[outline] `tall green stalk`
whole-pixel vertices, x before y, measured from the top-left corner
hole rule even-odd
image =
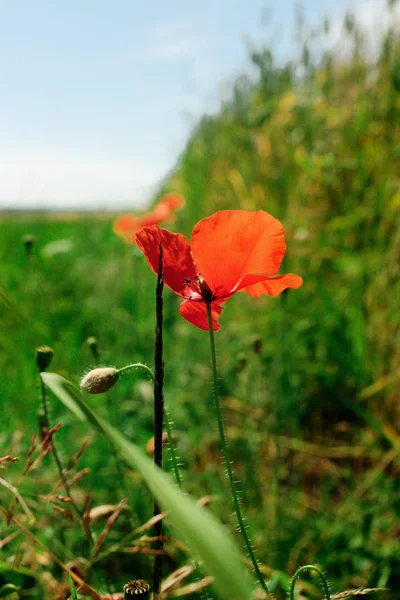
[[[215,344],[214,335],[212,326],[211,303],[206,302],[211,351],[211,357],[213,378],[214,399],[219,435],[225,463],[231,490],[233,503],[237,518],[239,527],[246,547],[257,577],[264,591],[268,594],[268,588],[260,571],[251,543],[241,512],[238,494],[236,488],[229,458],[227,448],[218,393],[218,383],[216,359]]]

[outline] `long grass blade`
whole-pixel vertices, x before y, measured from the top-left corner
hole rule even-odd
[[[194,500],[180,491],[168,475],[153,464],[151,460],[134,444],[118,431],[95,414],[89,407],[73,384],[59,375],[51,373],[43,373],[42,376],[45,383],[60,401],[77,415],[80,415],[106,437],[110,443],[124,458],[127,463],[140,473],[164,510],[168,511],[170,519],[179,536],[186,541],[201,560],[208,575],[214,577],[213,587],[221,600],[247,600],[251,598],[254,585],[249,572],[241,562],[240,555],[230,535],[217,519],[204,509],[197,506]]]

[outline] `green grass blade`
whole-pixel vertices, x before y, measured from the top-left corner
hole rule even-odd
[[[18,594],[18,598],[20,597],[19,594],[20,588],[19,588],[12,584],[6,584],[0,588],[0,598],[2,598],[11,594],[14,593]]]
[[[71,593],[71,600],[78,600],[78,598],[74,583],[71,576],[69,574],[69,581]]]
[[[100,418],[88,407],[79,391],[67,380],[56,374],[43,372],[42,376],[45,383],[56,396],[72,411],[100,431],[131,467],[140,472],[152,492],[163,509],[169,511],[169,517],[180,538],[188,543],[190,547],[204,563],[205,571],[215,578],[213,586],[222,600],[246,600],[251,598],[254,585],[249,573],[241,561],[239,553],[229,533],[213,515],[196,505],[195,501],[178,489],[167,474],[155,466],[151,460],[135,445],[116,429]]]

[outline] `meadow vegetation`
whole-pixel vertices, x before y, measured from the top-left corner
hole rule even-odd
[[[189,235],[196,221],[222,209],[267,210],[284,224],[288,249],[281,272],[301,274],[305,284],[298,290],[256,299],[238,293],[224,308],[216,338],[220,393],[230,451],[241,492],[243,508],[269,590],[284,599],[292,575],[300,565],[313,563],[327,572],[333,594],[356,588],[389,588],[370,598],[397,599],[400,586],[400,363],[400,37],[389,30],[376,55],[369,52],[368,41],[349,16],[342,30],[348,53],[339,57],[334,49],[317,56],[310,50],[311,39],[303,38],[297,60],[277,65],[269,48],[251,53],[253,75],[239,77],[217,116],[205,116],[196,127],[175,169],[164,182],[159,194],[173,190],[187,198],[172,229]],[[11,598],[68,598],[70,593],[68,579],[53,555],[80,574],[91,551],[80,517],[56,495],[65,495],[52,452],[23,474],[33,435],[37,431],[42,390],[35,348],[46,345],[55,350],[50,369],[77,383],[85,371],[99,364],[121,366],[138,362],[153,366],[156,279],[136,246],[126,244],[112,232],[112,219],[78,215],[70,219],[33,215],[1,219],[0,342],[1,454],[20,458],[19,462],[6,462],[0,476],[12,489],[0,484],[1,514],[0,595]],[[67,473],[73,497],[80,511],[117,504],[127,499],[88,572],[88,584],[102,594],[121,591],[126,580],[137,578],[152,581],[152,541],[130,533],[152,518],[153,500],[143,481],[88,424],[81,422],[47,391],[50,426],[63,425],[52,437],[64,469],[87,441],[83,454],[74,461]],[[177,296],[164,289],[165,400],[171,420],[184,490],[197,498],[212,496],[210,510],[233,531],[235,526],[215,423],[208,336],[179,317]],[[144,451],[153,434],[153,381],[142,372],[131,372],[106,394],[87,398],[88,405]],[[164,577],[188,562],[184,544],[166,520]],[[316,578],[306,573],[296,589],[297,600],[324,596]],[[92,518],[91,535],[96,541],[106,522]],[[87,341],[91,335],[97,339],[98,357]],[[12,514],[36,539],[9,520]],[[173,470],[165,448],[165,470]],[[39,440],[32,458],[41,454]]]

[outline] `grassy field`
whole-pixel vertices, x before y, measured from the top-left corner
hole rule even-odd
[[[354,23],[348,18],[343,34],[354,46],[348,58],[340,61],[328,52],[316,66],[305,42],[298,63],[276,66],[268,49],[251,56],[260,73],[256,82],[245,77],[238,79],[231,99],[216,117],[205,117],[194,132],[180,161],[159,194],[171,189],[185,195],[186,203],[172,229],[188,234],[199,219],[223,208],[264,209],[280,219],[285,228],[288,249],[281,272],[295,272],[304,278],[303,286],[274,298],[253,299],[239,293],[225,306],[216,338],[221,400],[229,446],[243,499],[243,509],[271,590],[281,599],[298,565],[314,563],[327,571],[333,594],[351,588],[387,587],[392,591],[371,594],[371,598],[396,599],[400,585],[400,413],[399,409],[400,355],[400,68],[399,41],[393,32],[383,40],[379,56],[371,60]],[[12,512],[63,564],[81,571],[89,551],[78,519],[70,520],[48,500],[59,478],[51,453],[24,476],[25,459],[38,426],[40,383],[35,355],[37,346],[50,345],[55,353],[50,369],[77,383],[84,372],[97,365],[86,339],[97,337],[100,364],[121,367],[134,361],[153,365],[156,279],[138,248],[127,245],[112,232],[112,220],[89,215],[59,218],[32,214],[27,218],[4,216],[0,221],[1,278],[0,283],[0,390],[2,401],[1,454],[21,457],[19,463],[8,463],[1,477],[17,488],[32,515],[28,517],[17,503]],[[234,532],[235,526],[214,417],[208,335],[183,320],[178,313],[179,298],[164,290],[165,398],[180,459],[184,489],[197,498],[213,495],[212,512]],[[153,556],[119,546],[119,541],[152,516],[152,498],[139,475],[122,465],[106,442],[49,395],[51,425],[63,424],[53,438],[64,467],[88,439],[89,445],[69,474],[87,469],[71,489],[79,507],[91,493],[92,506],[116,505],[126,496],[129,504],[107,535],[105,556],[90,568],[88,583],[99,592],[120,591],[128,578],[152,579]],[[20,598],[68,598],[68,581],[49,553],[14,524],[1,520],[0,583],[21,587]],[[88,398],[89,405],[144,450],[153,433],[152,382],[139,374],[123,376],[117,386],[103,396]],[[165,576],[188,561],[181,544],[166,542]],[[316,579],[306,574],[296,599],[323,597]],[[2,485],[0,489],[1,506],[8,509],[14,494]],[[91,525],[96,539],[105,524],[99,521]],[[34,239],[29,257],[24,239],[29,233]],[[166,449],[165,469],[172,470]],[[10,600],[20,596],[10,589]]]

